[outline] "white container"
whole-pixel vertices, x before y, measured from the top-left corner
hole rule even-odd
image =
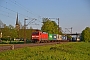
[[[62,35],[57,34],[57,40],[62,40]]]

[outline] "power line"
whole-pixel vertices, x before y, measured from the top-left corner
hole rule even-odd
[[[8,15],[11,14],[12,14],[12,13],[4,11],[5,10],[0,10],[1,11],[4,13],[7,13]]]
[[[12,1],[10,0],[11,2],[18,6],[22,8],[28,12],[32,14],[31,12],[27,11],[27,9],[20,4],[14,0]]]
[[[0,13],[0,15],[2,15],[13,19],[15,18],[8,15]]]
[[[25,10],[27,11],[25,12],[35,15],[37,14],[33,14],[32,12],[29,11],[32,11],[21,5],[21,4],[14,0],[14,1],[9,0],[12,2],[16,5],[21,7]],[[36,15],[40,18],[42,17],[40,15]],[[28,17],[28,16],[27,15],[27,17]]]
[[[1,5],[0,6],[5,9],[6,9],[15,13],[17,13],[17,12],[13,10],[8,8]],[[23,15],[21,16],[27,16],[23,14],[18,12],[18,14]],[[28,16],[26,17],[30,18],[32,17],[28,17]],[[10,3],[6,2],[7,3],[9,4]]]
[[[18,6],[22,8],[28,13],[33,14],[30,12],[24,7],[20,4],[18,2],[18,5],[16,1],[12,1],[10,0],[11,2]],[[27,15],[28,19],[30,19],[32,19],[28,16]],[[24,14],[18,13],[22,15]],[[32,21],[33,20],[31,20],[31,21]]]
[[[37,15],[32,13],[33,12],[28,12],[31,10],[29,10],[20,4],[15,1],[12,1],[10,0],[11,2],[18,6],[24,8],[22,9],[27,11],[25,12],[35,15]],[[11,11],[15,12],[15,11],[10,9],[6,7],[3,7],[2,5],[2,7]],[[40,17],[42,16],[38,15],[39,18],[42,18]],[[7,2],[6,2],[6,4],[11,4]],[[26,15],[24,15],[20,13],[18,14],[20,14],[24,16]],[[27,16],[29,19],[30,17]]]
[[[29,10],[25,7],[23,6],[19,3],[13,0],[13,1],[10,0],[10,1],[19,7],[20,7],[28,13],[33,14],[32,12],[28,12],[31,10]],[[27,17],[28,17],[28,16],[27,15]],[[29,18],[30,18],[30,17],[29,16]]]
[[[17,13],[16,11],[13,10],[8,8],[1,5],[0,6],[5,9],[6,9],[15,13]],[[23,16],[27,16],[23,14],[21,14],[23,13],[18,13],[19,14]]]
[[[21,4],[14,0],[14,2],[17,6],[17,4],[20,6],[29,13],[33,14],[34,15],[38,15],[36,16],[41,17],[40,15],[36,14],[31,13],[33,12],[32,11],[24,6],[21,5]]]
[[[27,13],[30,13],[34,15],[32,12],[28,12],[31,10],[27,11],[29,10],[25,8],[20,4],[18,2],[18,5],[16,1],[14,1],[14,2],[10,0],[12,2],[16,5],[23,8],[25,10],[26,10]],[[16,11],[13,10],[7,7],[8,6],[5,7],[1,5],[0,6],[1,7],[5,9],[10,11],[11,12],[17,13]],[[2,11],[8,13],[8,15],[5,14],[0,14],[7,17],[13,18],[9,16],[11,15],[9,15],[11,13],[4,11]],[[19,11],[18,14],[22,15],[23,16],[27,16],[25,15],[21,13]],[[28,16],[27,15],[28,19],[32,19],[31,17]],[[31,20],[31,23],[33,23],[37,21],[35,20],[34,22]],[[37,17],[41,19],[41,16],[37,15],[39,16]],[[10,3],[6,2],[6,5]],[[40,20],[37,20],[38,21],[40,22]]]

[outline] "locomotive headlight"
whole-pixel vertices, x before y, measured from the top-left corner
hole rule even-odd
[[[35,36],[38,37],[40,36]]]
[[[31,36],[34,37],[36,36]]]

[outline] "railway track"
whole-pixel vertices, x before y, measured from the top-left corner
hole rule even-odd
[[[12,50],[25,47],[30,47],[39,46],[52,45],[57,44],[68,43],[66,42],[53,42],[49,43],[35,43],[23,44],[15,44],[3,45],[0,46],[0,52],[8,50]]]

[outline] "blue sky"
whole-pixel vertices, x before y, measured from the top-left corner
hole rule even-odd
[[[18,11],[18,13],[19,19],[23,26],[24,22],[24,18],[26,18],[30,19],[26,22],[28,23],[31,19],[28,18],[34,18],[38,19],[33,23],[29,25],[29,27],[32,26],[33,28],[37,28],[40,29],[42,24],[41,21],[42,23],[42,18],[60,18],[60,22],[59,20],[60,24],[59,24],[61,28],[62,26],[63,31],[65,31],[65,28],[71,28],[72,26],[73,30],[73,33],[80,32],[88,26],[90,27],[90,1],[88,0],[0,0],[0,20],[4,23],[8,25],[10,24],[14,26],[15,26],[16,15]],[[40,25],[32,25],[36,23]],[[54,19],[54,22],[55,20],[57,24],[58,21]]]

